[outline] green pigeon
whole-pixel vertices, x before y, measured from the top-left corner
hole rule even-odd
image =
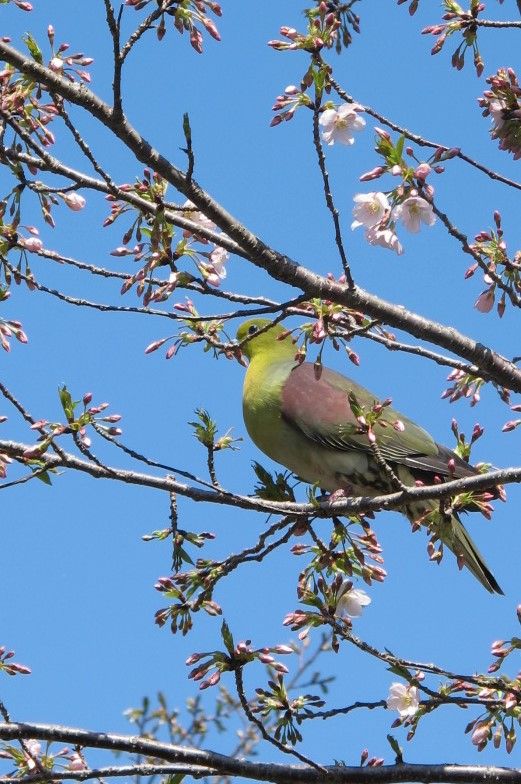
[[[249,360],[243,388],[243,416],[248,433],[259,449],[302,479],[330,492],[342,489],[350,496],[377,496],[397,489],[372,449],[368,438],[352,410],[350,402],[354,397],[363,408],[372,407],[378,398],[354,381],[334,371],[321,367],[318,372],[313,364],[296,362],[296,345],[283,326],[278,325],[257,334],[273,322],[266,319],[252,319],[242,324],[237,333],[238,342],[250,338],[241,349]],[[373,429],[379,454],[403,484],[414,485],[418,482],[433,484],[435,477],[454,479],[478,474],[477,470],[449,449],[437,444],[427,432],[397,411],[387,407]],[[504,593],[501,589],[457,515],[453,512],[450,517],[441,515],[431,530],[466,566],[489,592]],[[401,511],[412,521],[420,521],[432,510],[440,509],[437,501],[408,503]],[[388,426],[380,426],[382,418]]]

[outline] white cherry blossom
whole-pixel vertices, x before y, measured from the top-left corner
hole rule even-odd
[[[366,240],[372,245],[376,245],[393,250],[400,256],[403,252],[403,248],[396,235],[392,229],[388,228],[379,228],[375,226],[370,228],[366,232]]]
[[[386,702],[387,708],[391,710],[397,710],[401,718],[405,718],[413,716],[416,712],[419,706],[419,695],[417,687],[396,682],[391,684]]]
[[[433,211],[432,205],[420,196],[410,196],[393,209],[393,218],[396,220],[401,220],[407,229],[413,233],[418,233],[422,222],[431,227],[434,224],[436,217]]]
[[[337,109],[326,109],[320,116],[319,123],[323,129],[322,134],[322,138],[327,145],[331,146],[337,141],[342,144],[351,145],[354,143],[354,132],[363,129],[366,124],[365,119],[356,112],[362,108],[358,105],[344,103]]]
[[[346,616],[352,618],[360,617],[365,606],[369,605],[372,601],[365,591],[353,587],[350,583],[351,587],[340,595],[335,612],[335,616],[342,618]]]
[[[368,193],[358,193],[353,198],[355,205],[353,209],[353,215],[355,218],[351,225],[351,229],[355,229],[361,226],[368,228],[375,226],[380,223],[385,216],[390,210],[390,205],[386,195],[381,192],[370,192]]]

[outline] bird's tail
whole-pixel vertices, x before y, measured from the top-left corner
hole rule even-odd
[[[432,518],[432,512],[426,515],[424,507],[419,515],[418,510],[408,506],[406,513],[410,521],[416,525],[420,523],[427,524],[436,539],[437,538],[455,554],[459,563],[463,563],[484,587],[491,593],[503,594],[504,593],[469,534],[456,513],[452,513],[449,519],[443,519],[442,514],[438,513],[436,523],[429,522]],[[424,519],[428,516],[429,520]]]

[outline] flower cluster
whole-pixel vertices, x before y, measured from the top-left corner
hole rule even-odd
[[[189,272],[177,270],[177,262],[185,256],[194,263],[202,278],[203,285],[219,287],[226,276],[226,264],[230,254],[222,245],[210,243],[204,234],[209,231],[227,240],[226,234],[217,232],[215,224],[196,208],[192,202],[187,201],[175,211],[186,220],[191,222],[192,226],[185,229],[181,238],[174,244],[174,226],[166,216],[164,209],[157,209],[152,216],[147,211],[136,208],[137,216],[123,237],[122,244],[110,253],[116,257],[131,256],[142,265],[138,271],[129,277],[122,286],[121,293],[127,293],[135,284],[137,296],[142,296],[145,307],[153,302],[162,302],[168,299],[178,285],[185,285],[195,279]],[[132,185],[126,183],[119,186],[122,191],[135,194],[141,199],[154,204],[163,203],[168,183],[157,174],[145,169],[143,178]],[[108,194],[107,199],[111,204],[111,212],[102,225],[107,226],[132,209],[127,202]],[[168,278],[161,280],[151,278],[151,274],[160,268],[167,268]],[[133,247],[127,247],[134,236],[137,242]]]
[[[296,111],[303,106],[310,108],[312,104],[311,100],[303,89],[299,90],[295,85],[288,85],[285,89],[283,94],[277,96],[273,105],[272,110],[279,113],[274,116],[270,124],[273,127],[283,122],[293,119]]]
[[[268,41],[268,45],[278,51],[304,50],[311,53],[317,53],[324,47],[330,47],[336,44],[339,29],[341,25],[341,21],[337,13],[329,9],[329,4],[325,2],[320,2],[314,14],[308,14],[308,28],[306,33],[301,33],[292,27],[284,26],[280,27],[280,33],[287,41],[275,39]]]
[[[67,79],[72,82],[76,81],[76,76],[83,82],[90,83],[91,79],[90,73],[84,69],[89,66],[94,62],[93,58],[87,57],[82,53],[66,54],[71,46],[67,43],[62,43],[55,52],[54,47],[55,32],[53,26],[49,25],[47,30],[47,34],[51,48],[51,57],[48,66],[53,72]]]
[[[497,73],[487,78],[487,82],[490,86],[478,100],[479,105],[484,109],[483,116],[490,116],[493,123],[491,138],[499,140],[499,148],[512,153],[515,160],[521,159],[521,87],[518,82],[515,71],[511,68],[500,68]]]
[[[403,253],[403,248],[396,233],[396,223],[401,222],[410,233],[418,233],[422,225],[432,226],[437,221],[431,201],[434,195],[434,189],[426,180],[432,172],[442,173],[443,169],[438,162],[445,157],[451,157],[453,151],[436,150],[430,162],[419,162],[414,166],[408,165],[403,156],[405,139],[402,135],[394,144],[388,132],[379,128],[375,128],[377,136],[376,151],[383,159],[383,163],[360,176],[360,181],[367,182],[379,179],[383,174],[388,173],[401,179],[401,183],[388,192],[376,191],[356,194],[354,198],[355,206],[353,210],[354,220],[351,225],[352,230],[362,226],[365,230],[366,239],[369,243],[393,250],[399,255]],[[406,148],[407,156],[415,157],[412,148]]]
[[[499,288],[499,296],[496,307],[499,317],[503,316],[507,303],[511,298],[517,305],[521,300],[521,251],[516,251],[510,258],[501,223],[501,215],[497,210],[494,214],[495,230],[481,231],[475,236],[475,240],[470,249],[477,260],[478,256],[482,262],[480,266],[477,261],[466,270],[465,276],[466,280],[473,276],[479,266],[484,272],[483,278],[486,288],[479,296],[475,303],[476,309],[482,313],[487,313],[491,311],[496,303],[496,298]]]
[[[203,36],[198,26],[203,28],[217,41],[221,40],[220,34],[214,22],[208,15],[208,10],[218,17],[222,16],[222,9],[219,3],[214,0],[190,0],[176,5],[172,5],[160,14],[160,20],[156,28],[156,33],[158,40],[162,40],[167,32],[165,16],[172,17],[174,26],[180,34],[188,33],[192,48],[200,54],[203,50]],[[125,5],[137,11],[141,10],[154,0],[125,0]]]
[[[20,664],[12,661],[12,657],[16,654],[14,651],[7,650],[5,646],[0,646],[0,671],[12,676],[19,674],[31,674],[31,669],[25,665]]]
[[[266,665],[275,673],[284,674],[288,673],[288,668],[276,659],[272,654],[282,655],[294,653],[294,649],[286,645],[279,645],[257,649],[252,649],[250,640],[242,641],[235,644],[225,621],[222,625],[222,634],[227,653],[215,651],[192,654],[186,661],[187,666],[198,665],[190,671],[188,678],[200,683],[199,688],[205,689],[218,683],[223,672],[235,670],[238,666],[243,666],[256,660]]]
[[[50,771],[55,769],[56,761],[60,759],[68,760],[64,767],[71,772],[86,770],[88,766],[79,751],[72,751],[66,747],[55,753],[51,754],[48,748],[44,753],[40,741],[33,739],[24,740],[21,749],[9,744],[2,744],[0,751],[0,757],[11,760],[18,770],[18,774],[22,776],[29,774],[36,775],[48,775]]]
[[[484,64],[477,43],[478,26],[476,21],[480,12],[484,10],[485,6],[480,0],[471,0],[469,10],[465,12],[455,0],[443,0],[446,11],[443,17],[444,23],[427,26],[422,30],[422,34],[431,34],[438,37],[431,51],[433,55],[438,54],[442,49],[447,39],[459,31],[463,38],[453,53],[451,61],[453,67],[459,70],[463,69],[465,62],[465,55],[468,49],[472,50],[474,68],[478,77],[483,73]],[[417,0],[413,0],[410,10],[413,14],[418,4]]]
[[[5,351],[10,352],[10,345],[9,340],[13,337],[21,343],[28,343],[28,338],[22,327],[21,322],[14,320],[5,320],[0,317],[0,344]],[[7,298],[10,293],[1,288],[0,287],[0,301]]]
[[[82,400],[83,409],[80,414],[76,411],[81,402],[74,401],[67,387],[63,386],[59,390],[59,397],[66,419],[66,423],[51,423],[46,420],[39,420],[31,425],[31,429],[40,432],[38,442],[23,453],[24,460],[31,462],[40,459],[56,438],[65,434],[72,435],[80,446],[87,448],[91,446],[91,440],[87,433],[87,427],[92,426],[106,436],[110,438],[120,435],[122,430],[114,425],[120,421],[122,417],[118,414],[103,414],[110,405],[106,401],[96,406],[90,406],[93,396],[91,392],[85,393]],[[102,417],[98,416],[103,413]]]

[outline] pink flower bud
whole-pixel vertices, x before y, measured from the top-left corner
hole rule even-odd
[[[73,211],[80,211],[85,207],[86,203],[85,198],[76,192],[72,192],[68,193],[63,193],[62,196],[64,203]]]
[[[379,178],[379,177],[386,172],[386,168],[382,166],[378,166],[360,176],[359,180],[364,182]]]
[[[416,178],[420,179],[420,180],[424,181],[431,171],[430,165],[426,163],[422,163],[417,166],[414,173]]]
[[[55,56],[51,60],[49,64],[49,69],[56,73],[60,73],[63,69],[64,65],[64,61],[60,58]]]
[[[495,288],[491,287],[480,294],[474,305],[477,310],[482,313],[486,313],[490,312],[494,304],[495,296],[494,289]]]
[[[29,238],[21,238],[19,241],[19,245],[31,252],[40,252],[43,248],[43,244],[42,240],[34,236]]]

